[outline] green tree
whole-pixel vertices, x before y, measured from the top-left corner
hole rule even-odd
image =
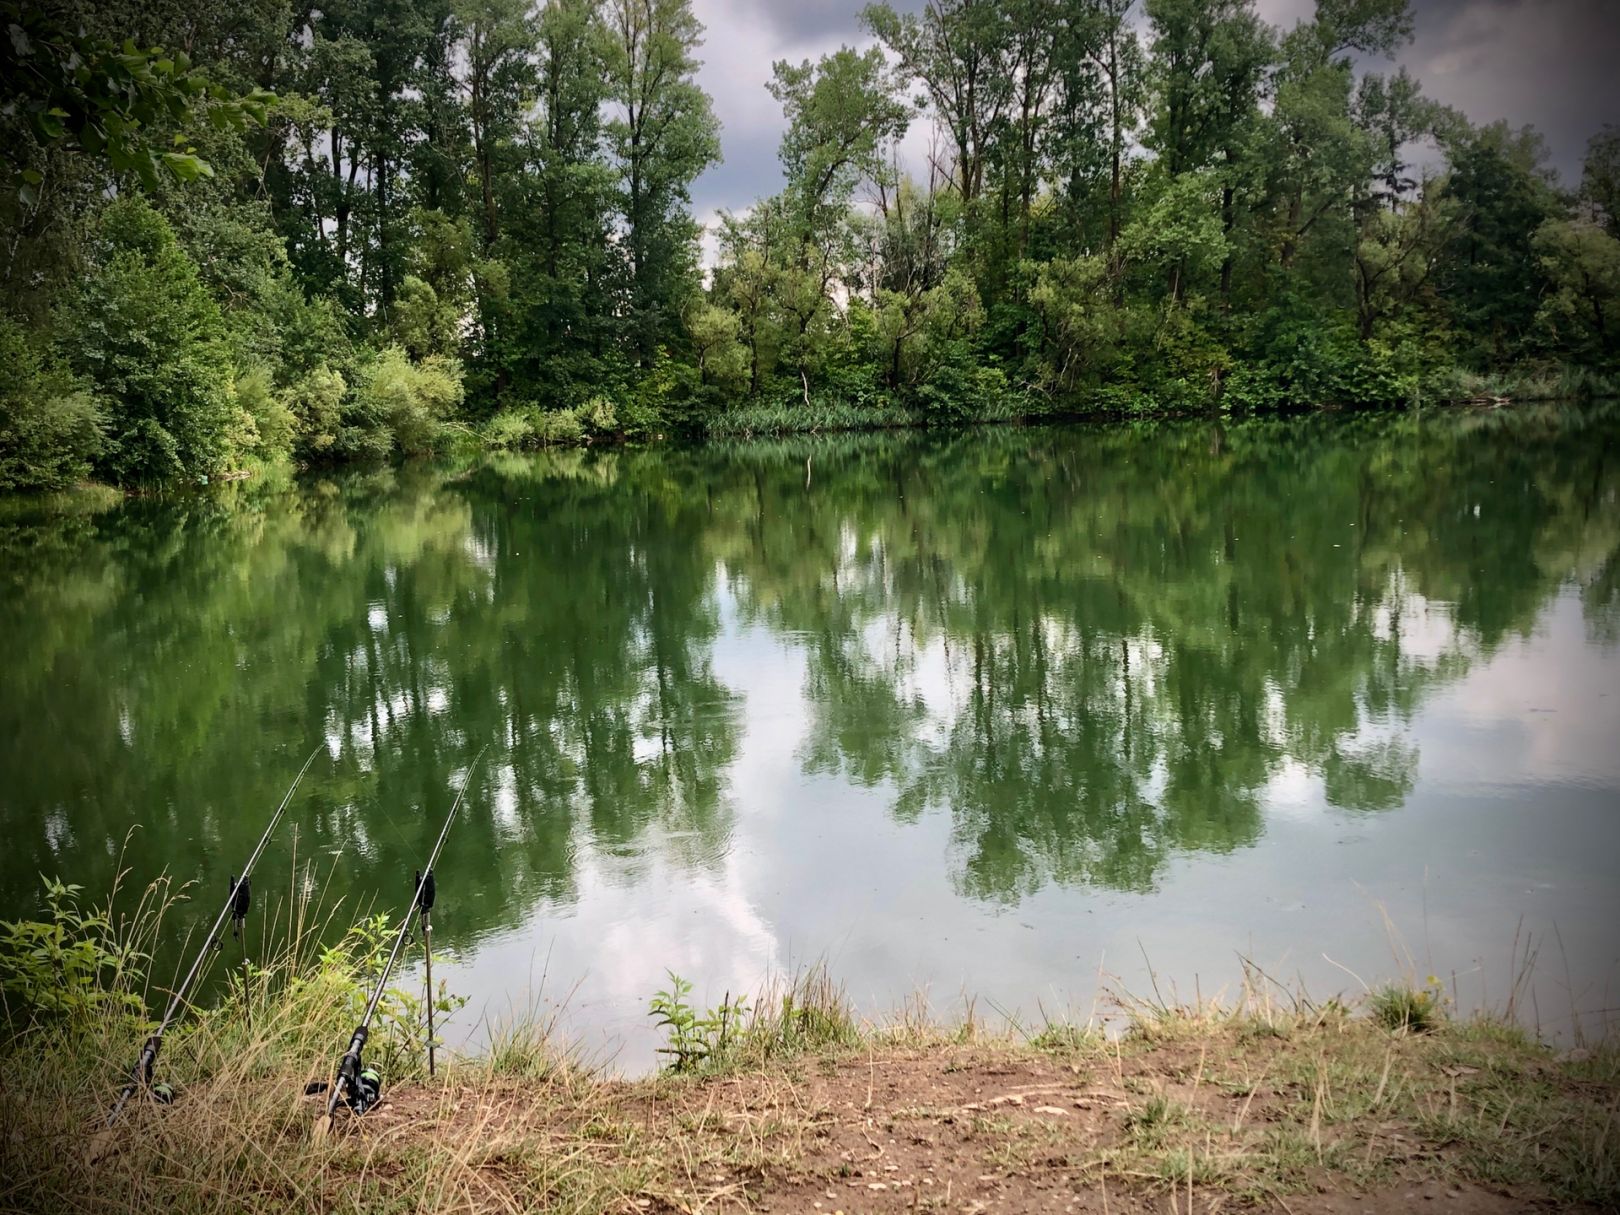
[[[222,316],[168,223],[144,200],[126,197],[104,210],[97,230],[96,271],[64,305],[58,319],[58,345],[67,363],[90,387],[106,420],[106,438],[95,467],[117,483],[153,483],[175,478],[205,476],[226,469],[238,451],[241,419],[230,398],[232,371]]]
[[[1543,166],[1546,154],[1543,140],[1530,129],[1515,131],[1502,122],[1469,134],[1451,153],[1446,193],[1463,211],[1463,221],[1447,247],[1440,271],[1440,289],[1449,306],[1454,324],[1475,358],[1491,366],[1504,367],[1524,352],[1547,279],[1532,239],[1542,224],[1555,215],[1558,201]]]
[[[1133,0],[1074,0],[1063,5],[1056,31],[1061,92],[1046,142],[1065,205],[1065,218],[1071,226],[1068,240],[1059,236],[1059,246],[1069,252],[1083,251],[1096,213],[1106,215],[1104,244],[1111,249],[1123,226],[1130,145],[1137,135],[1146,99],[1145,62],[1140,41],[1130,19]]]
[[[1535,233],[1532,244],[1551,289],[1541,303],[1538,320],[1550,330],[1555,347],[1572,354],[1594,368],[1620,364],[1620,240],[1598,224],[1584,220],[1550,220]]]
[[[1156,100],[1147,140],[1157,153],[1169,178],[1207,170],[1216,173],[1220,192],[1219,220],[1226,249],[1219,263],[1221,294],[1230,292],[1232,269],[1231,241],[1238,222],[1237,202],[1253,163],[1249,151],[1257,126],[1259,105],[1273,51],[1271,30],[1255,16],[1251,0],[1147,0],[1145,8],[1152,32],[1149,68]],[[1177,261],[1168,268],[1170,296],[1178,302],[1189,288],[1189,265]]]
[[[1004,6],[988,0],[929,0],[920,14],[900,13],[887,3],[873,4],[862,11],[862,20],[897,59],[901,70],[922,83],[938,120],[948,133],[954,156],[949,172],[951,183],[969,205],[979,196],[985,184],[990,146],[1012,103],[1013,85],[1009,23]]]
[[[1609,124],[1590,140],[1584,163],[1580,194],[1581,199],[1595,208],[1611,235],[1620,236],[1620,126]]]
[[[7,111],[23,118],[37,148],[60,147],[104,160],[115,173],[132,175],[148,188],[155,188],[163,173],[187,182],[211,173],[212,167],[190,147],[161,147],[152,137],[196,114],[218,127],[264,124],[273,95],[259,88],[238,97],[194,65],[186,54],[76,30],[52,7],[4,0],[0,15],[9,33],[0,43],[0,74],[7,82]],[[37,201],[44,176],[27,143],[7,141],[6,153],[20,199],[27,205]]]
[[[787,125],[779,150],[798,224],[807,239],[814,239],[831,224],[842,223],[857,183],[880,172],[890,144],[904,134],[910,115],[889,72],[882,52],[875,48],[864,53],[843,47],[812,65],[808,60],[796,66],[784,60],[774,64],[769,90],[782,106]]]
[[[68,487],[87,476],[101,442],[100,417],[91,395],[51,362],[49,352],[38,350],[36,341],[17,323],[0,315],[0,493],[58,490]]]
[[[514,155],[521,134],[524,109],[532,103],[536,83],[533,56],[540,39],[528,0],[460,0],[454,14],[451,38],[465,60],[464,87],[480,201],[482,240],[486,250],[498,239],[500,222],[496,184],[496,175],[517,170]]]
[[[718,128],[708,97],[694,79],[703,29],[687,0],[609,0],[607,25],[610,34],[605,58],[611,98],[620,111],[607,125],[606,134],[620,174],[620,210],[627,230],[629,337],[641,363],[646,365],[660,341],[667,340],[679,315],[679,301],[688,293],[694,265],[696,229],[688,211],[690,185],[701,171],[719,158]]]

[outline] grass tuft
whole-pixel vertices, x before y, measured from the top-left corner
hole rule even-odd
[[[1401,984],[1389,984],[1375,991],[1368,998],[1368,1006],[1373,1019],[1388,1030],[1428,1034],[1444,1020],[1444,999],[1437,987],[1417,988]]]

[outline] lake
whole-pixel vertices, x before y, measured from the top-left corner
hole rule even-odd
[[[1185,998],[1235,992],[1244,960],[1319,997],[1400,975],[1438,975],[1463,1006],[1504,1000],[1527,943],[1540,957],[1523,1008],[1554,1036],[1615,1006],[1620,956],[1620,408],[1544,408],[810,438],[691,448],[553,452],[219,488],[64,514],[17,507],[0,520],[0,917],[35,913],[42,873],[107,891],[121,862],[135,887],[162,872],[201,883],[210,914],[310,747],[323,746],[259,872],[252,949],[265,948],[267,913],[306,863],[344,907],[402,905],[472,756],[490,746],[438,870],[438,969],[469,1001],[448,1036],[473,1043],[514,1010],[553,1010],[585,1055],[634,1073],[655,1059],[646,1001],[676,971],[709,1003],[823,959],[864,1013],[883,1014],[920,995],[940,1017],[1088,1016],[1107,988]]]

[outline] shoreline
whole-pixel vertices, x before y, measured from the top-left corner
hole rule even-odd
[[[643,438],[619,434],[576,441],[504,446],[474,431],[463,431],[440,456],[455,453],[464,457],[580,449],[643,450],[661,447],[689,447],[801,437],[898,433],[957,433],[985,427],[1099,426],[1208,420],[1230,422],[1340,415],[1404,415],[1430,408],[1452,411],[1509,409],[1558,404],[1588,406],[1620,400],[1620,394],[1596,393],[1543,395],[1479,395],[1441,398],[1423,404],[1345,403],[1282,406],[1226,412],[1218,408],[1082,409],[1005,413],[993,411],[969,417],[931,418],[911,411],[852,407],[860,420],[838,420],[846,406],[817,402],[806,408],[796,403],[782,411],[769,406],[741,406],[731,415],[779,415],[786,424],[704,426],[689,432]],[[0,525],[8,514],[35,511],[57,514],[102,510],[122,502],[206,491],[217,486],[264,480],[269,476],[298,477],[400,466],[429,456],[410,456],[382,461],[355,460],[319,465],[257,462],[189,482],[144,486],[123,486],[91,480],[61,490],[0,494]]]
[[[168,1067],[188,1071],[174,1106],[138,1103],[93,1169],[83,1155],[98,1125],[25,1077],[5,1090],[4,1196],[19,1209],[336,1210],[649,1212],[1064,1211],[1401,1211],[1423,1203],[1448,1211],[1615,1210],[1620,1203],[1615,1111],[1620,1105],[1620,1050],[1611,1036],[1558,1052],[1498,1015],[1448,1019],[1436,1001],[1420,1024],[1398,1019],[1415,991],[1396,984],[1356,1007],[1247,986],[1238,1005],[1201,1007],[1119,999],[1122,1034],[1057,1021],[1027,1035],[909,1019],[857,1025],[834,984],[817,970],[762,998],[727,1046],[679,1071],[625,1080],[582,1067],[537,1024],[516,1025],[483,1055],[451,1057],[433,1080],[419,1072],[384,1088],[381,1102],[360,1118],[343,1112],[329,1141],[314,1143],[308,1130],[322,1100],[299,1095],[327,1062],[275,995],[254,1011],[262,1026],[245,1051],[228,1004],[206,1012],[172,1049]],[[272,1044],[277,1025],[303,1040],[287,1051]],[[7,1072],[27,1069],[12,1042]],[[105,1059],[96,1091],[116,1076]]]

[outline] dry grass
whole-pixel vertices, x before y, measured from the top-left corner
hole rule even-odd
[[[355,982],[344,966],[363,965],[363,948],[335,956],[314,947],[308,906],[293,917],[295,948],[192,1021],[165,1047],[163,1075],[181,1090],[172,1107],[137,1101],[115,1133],[115,1151],[93,1166],[86,1155],[139,1034],[115,1015],[15,1028],[0,1061],[0,1210],[88,1212],[137,1211],[599,1212],[854,1209],[1050,1208],[1103,1195],[1101,1210],[1196,1209],[1252,1203],[1302,1211],[1321,1187],[1377,1194],[1398,1183],[1482,1184],[1520,1199],[1620,1208],[1615,1116],[1620,1104],[1620,1053],[1605,1043],[1560,1055],[1499,1019],[1438,1020],[1423,1033],[1387,1026],[1363,1010],[1296,998],[1251,972],[1233,1003],[1122,999],[1110,1024],[1049,1022],[1033,1034],[986,1030],[971,1002],[947,1025],[918,1002],[891,1023],[859,1026],[826,969],[812,969],[762,995],[732,1045],[696,1076],[614,1080],[594,1073],[560,1052],[543,1024],[519,1022],[500,1031],[483,1057],[450,1059],[433,1082],[423,1076],[411,1033],[380,1034],[374,1058],[385,1059],[386,1103],[359,1119],[344,1115],[325,1143],[309,1134],[320,1101],[302,1095],[307,1081],[325,1077],[351,1026]]]

